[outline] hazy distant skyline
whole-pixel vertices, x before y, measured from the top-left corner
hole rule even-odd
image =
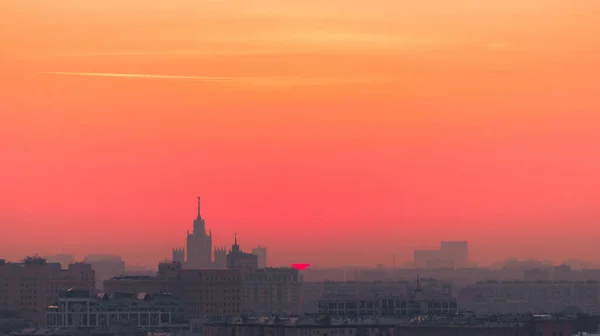
[[[0,43],[0,209],[3,240],[0,256],[9,259],[66,252],[81,256],[94,253],[120,254],[130,264],[152,265],[170,255],[171,247],[184,247],[185,231],[192,228],[196,196],[202,196],[204,217],[214,236],[214,246],[230,246],[235,232],[246,251],[260,244],[269,248],[269,260],[275,264],[308,263],[324,265],[391,263],[394,254],[398,265],[410,260],[414,248],[435,248],[440,240],[468,240],[473,261],[487,263],[511,257],[548,259],[556,262],[573,257],[588,260],[600,230],[600,160],[596,154],[600,122],[600,3],[596,1],[506,1],[491,4],[473,0],[423,2],[382,0],[345,2],[287,1],[190,1],[62,1],[38,3],[10,0],[0,3]]]

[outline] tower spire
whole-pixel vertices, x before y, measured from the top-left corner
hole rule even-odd
[[[197,213],[198,218],[201,218],[201,214],[199,213],[201,213],[200,209],[201,211],[200,204],[200,197],[199,195],[197,199],[198,205],[197,204],[198,208]]]
[[[237,245],[237,233],[234,233],[234,245]]]

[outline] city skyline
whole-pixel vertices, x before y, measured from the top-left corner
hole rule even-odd
[[[600,3],[586,0],[510,1],[485,4],[476,0],[420,2],[383,0],[347,2],[283,1],[179,1],[175,3],[135,0],[128,2],[62,0],[35,5],[26,1],[0,1],[0,21],[10,29],[0,29],[0,121],[0,226],[3,231],[2,255],[15,261],[26,255],[112,253],[151,266],[181,244],[194,216],[194,197],[203,195],[203,213],[215,236],[212,246],[230,246],[235,231],[247,251],[260,244],[268,247],[271,264],[309,263],[322,266],[391,264],[395,255],[398,266],[411,259],[414,249],[435,249],[441,240],[468,240],[473,261],[486,264],[509,257],[546,259],[557,263],[569,257],[600,262],[588,252],[596,247],[600,218],[600,160],[597,156],[599,108]]]

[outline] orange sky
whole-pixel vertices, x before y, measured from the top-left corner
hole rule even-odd
[[[586,258],[600,232],[600,158],[597,154],[600,136],[600,2],[593,0],[419,1],[415,0],[323,1],[70,0],[42,1],[4,0],[0,2],[0,192],[1,255],[13,260],[32,253],[73,252],[78,258],[88,253],[109,252],[123,255],[128,262],[153,265],[183,243],[186,229],[191,228],[197,194],[203,197],[204,215],[218,245],[230,244],[236,231],[244,249],[266,244],[272,263],[305,262],[322,265],[391,263],[393,253],[399,262],[410,260],[412,248],[434,248],[441,239],[469,239],[474,261],[487,262],[511,256],[559,260],[570,257]]]

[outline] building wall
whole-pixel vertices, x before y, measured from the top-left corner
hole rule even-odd
[[[600,282],[512,282],[486,281],[466,286],[459,291],[458,300],[461,310],[472,311],[477,314],[523,314],[528,312],[539,313],[558,313],[569,307],[576,307],[589,314],[595,315],[600,313]]]
[[[261,314],[299,314],[301,310],[300,293],[300,289],[301,283],[299,277],[299,270],[292,268],[259,268],[244,278],[243,287],[243,311]]]
[[[240,314],[241,310],[242,282],[240,271],[235,269],[211,269],[209,270],[183,270],[180,275],[181,279],[181,285],[184,289],[185,293],[182,299],[184,306],[184,310],[189,318],[198,318],[216,316],[230,316]]]
[[[241,271],[242,278],[246,278],[248,274],[252,274],[256,270],[258,261],[256,255],[245,253],[241,251],[232,250],[227,256],[227,268],[232,269],[237,269]]]
[[[231,269],[204,269],[202,270],[180,270],[177,276],[168,278],[152,277],[123,277],[110,280],[105,282],[105,287],[108,292],[132,293],[145,292],[152,294],[165,293],[170,293],[176,297],[181,298],[185,316],[191,319],[227,315],[240,314],[242,282],[239,270]]]
[[[72,288],[91,291],[95,291],[95,273],[90,264],[77,263],[69,265],[66,271],[47,265],[44,259],[35,257],[24,263],[0,263],[0,309],[12,311],[23,311],[23,316],[29,318],[43,326],[46,322],[45,312],[48,305],[57,301],[59,292]]]

